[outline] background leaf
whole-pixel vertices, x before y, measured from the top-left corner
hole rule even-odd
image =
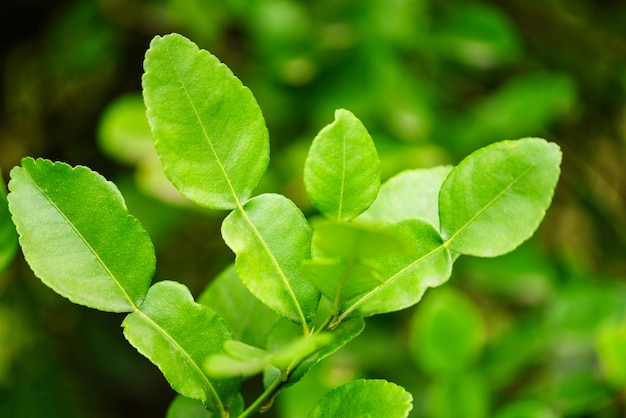
[[[224,342],[233,337],[223,320],[207,307],[194,302],[192,295],[184,285],[170,281],[161,281],[151,287],[140,309],[127,316],[123,322],[124,335],[137,350],[158,366],[174,390],[186,397],[203,401],[212,411],[221,413],[239,389],[240,379],[236,378],[226,379],[211,379],[203,370],[203,363],[209,354],[221,352]]]
[[[46,285],[75,303],[102,310],[116,312],[128,312],[134,310],[142,301],[150,284],[155,267],[154,249],[149,237],[138,221],[128,213],[121,195],[113,183],[108,182],[101,176],[85,167],[78,166],[73,168],[63,163],[53,163],[47,160],[27,158],[22,161],[22,167],[15,167],[11,173],[9,204],[20,238],[20,243],[26,259],[35,273]]]
[[[241,210],[234,211],[226,217],[222,225],[222,234],[229,247],[235,252],[237,272],[243,284],[260,300],[279,314],[307,328],[306,324],[315,314],[319,298],[319,292],[315,286],[302,275],[301,261],[310,258],[311,230],[300,210],[289,200],[283,196],[274,194],[264,194],[249,200]]]
[[[17,235],[8,207],[6,196],[6,190],[4,181],[0,171],[0,275],[12,260],[16,252],[18,244],[17,239]]]
[[[407,218],[423,218],[432,223],[435,227],[439,227],[438,201],[439,191],[444,180],[453,166],[439,166],[434,168],[408,170],[398,174],[387,181],[382,185],[376,199],[370,207],[357,218],[361,220],[381,224],[391,224]]]
[[[219,416],[207,410],[204,406],[201,401],[193,399],[187,398],[181,395],[177,395],[172,402],[169,407],[165,418],[219,418]],[[243,412],[243,398],[240,396],[236,396],[229,410],[231,417],[235,417]]]
[[[357,380],[334,389],[321,399],[309,415],[309,418],[337,417],[348,418],[368,417],[373,418],[406,418],[412,408],[412,395],[399,386],[383,380]]]
[[[145,72],[142,80],[144,99],[157,150],[168,178],[186,196],[201,205],[217,209],[233,209],[247,200],[265,172],[269,159],[269,139],[262,114],[251,92],[215,57],[181,35],[173,34],[154,38],[146,55],[144,66]]]
[[[447,287],[428,294],[415,311],[412,324],[410,341],[414,360],[424,370],[432,374],[443,373],[460,372],[471,367],[481,352],[485,339],[486,330],[484,320],[476,306],[459,292]]]
[[[504,141],[488,146],[473,153],[452,170],[441,187],[439,206],[442,236],[447,239],[449,248],[460,253],[486,257],[501,255],[514,249],[531,236],[537,228],[551,202],[560,171],[561,152],[557,145],[538,138],[528,138],[515,141]]]
[[[324,215],[338,222],[352,219],[369,207],[376,197],[380,184],[380,162],[373,142],[365,127],[350,111],[340,109],[335,112],[335,121],[321,130],[312,143],[304,168],[304,180],[307,192],[314,206]]]

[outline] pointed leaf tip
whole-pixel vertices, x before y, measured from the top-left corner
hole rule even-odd
[[[377,196],[380,185],[380,163],[374,142],[360,120],[347,110],[338,109],[335,114],[335,120],[320,131],[313,141],[304,167],[304,181],[307,192],[313,204],[322,214],[335,221],[344,221],[352,219],[368,208]]]

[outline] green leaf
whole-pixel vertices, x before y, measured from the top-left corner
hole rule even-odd
[[[382,283],[366,293],[355,298],[345,303],[339,320],[343,320],[348,316],[367,316],[400,310],[411,306],[419,301],[427,288],[441,285],[450,277],[452,265],[451,255],[444,245],[441,236],[429,222],[417,219],[408,219],[386,228],[388,232],[397,236],[409,245],[406,252],[396,256],[376,258],[372,261],[379,266]]]
[[[153,39],[146,54],[142,83],[148,118],[157,149],[167,176],[182,194],[201,205],[217,209],[234,209],[247,200],[265,172],[269,159],[269,139],[263,116],[252,94],[228,68],[207,51],[201,50],[193,43],[181,35],[171,34]]]
[[[429,387],[425,401],[428,406],[428,417],[447,418],[486,418],[490,416],[489,413],[490,408],[489,389],[482,375],[468,372],[462,374],[449,376],[439,379],[434,380]]]
[[[412,323],[410,340],[413,357],[423,370],[433,374],[460,372],[471,367],[477,359],[483,347],[485,336],[485,326],[483,318],[480,312],[472,302],[461,294],[449,288],[441,288],[429,294],[420,304],[416,310]]]
[[[225,241],[236,254],[236,264],[237,272],[243,284],[260,300],[279,314],[299,324],[308,332],[307,322],[315,315],[320,293],[315,286],[303,276],[301,266],[302,260],[310,258],[311,230],[300,210],[289,200],[283,196],[274,194],[264,194],[251,199],[240,209],[227,216],[222,225],[222,233]]]
[[[341,417],[346,418],[402,418],[407,417],[412,408],[412,395],[398,385],[382,380],[368,380],[360,379],[335,388],[323,397],[307,417],[312,418]]]
[[[106,311],[119,312],[129,312],[135,310],[145,297],[155,268],[154,248],[148,235],[137,220],[128,213],[121,195],[115,185],[87,168],[79,166],[73,168],[66,164],[40,159],[24,158],[21,167],[14,168],[11,173],[9,207],[16,225],[24,255],[35,274],[47,285],[57,292],[75,303]]]
[[[438,198],[441,185],[453,166],[439,166],[434,168],[409,170],[396,175],[383,184],[376,199],[369,209],[360,215],[357,219],[366,222],[381,224],[391,224],[407,218],[424,218],[437,227],[439,226],[438,203]]]
[[[368,258],[394,255],[402,252],[406,250],[406,244],[396,236],[380,228],[352,223],[345,223],[326,222],[315,225],[313,235],[312,243],[314,248],[322,252],[325,256],[332,257],[339,257],[344,259],[363,258]]]
[[[352,219],[369,207],[376,197],[380,184],[380,162],[373,142],[368,132],[359,120],[347,110],[340,109],[335,112],[335,121],[321,130],[312,143],[304,168],[304,180],[307,192],[314,206],[327,217],[338,222]]]
[[[124,334],[128,341],[143,355],[158,366],[174,390],[186,397],[202,400],[212,412],[223,412],[225,407],[239,389],[241,379],[211,379],[203,370],[203,362],[209,354],[221,352],[224,342],[233,337],[222,319],[205,306],[194,302],[192,295],[184,285],[170,281],[163,281],[157,283],[150,288],[144,302],[139,309],[127,316],[123,322]]]
[[[8,209],[5,184],[0,171],[0,275],[10,263],[15,255],[17,248],[17,235],[15,227],[11,219],[11,215]]]
[[[197,302],[207,306],[219,315],[228,325],[235,339],[256,347],[264,347],[268,334],[274,325],[281,317],[256,298],[240,281],[233,263],[216,277],[199,297]]]
[[[447,245],[450,249],[464,254],[487,257],[494,257],[511,251],[533,235],[549,207],[560,172],[561,151],[557,145],[538,138],[529,138],[515,141],[505,141],[490,145],[471,154],[452,170],[442,185],[439,200],[439,208],[442,236],[447,239]]]

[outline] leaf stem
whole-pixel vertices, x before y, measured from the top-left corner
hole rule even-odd
[[[271,400],[274,394],[279,387],[283,384],[286,378],[281,371],[281,375],[276,378],[271,385],[267,387],[265,391],[237,418],[247,418],[252,416],[256,412],[262,408],[267,401]]]

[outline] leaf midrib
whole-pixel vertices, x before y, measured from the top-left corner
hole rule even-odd
[[[208,144],[222,175],[226,181],[232,195],[237,206],[241,206],[241,203],[224,165],[221,160],[208,133],[203,121],[200,116],[199,112],[180,73],[170,52],[169,43],[166,50],[169,60],[179,82],[192,109],[202,131],[202,134]],[[201,56],[202,51],[198,51],[197,54]]]
[[[96,259],[101,266],[117,287],[122,293],[130,305],[133,310],[137,310],[137,306],[116,277],[101,257],[97,251],[93,248],[89,242],[74,224],[66,215],[48,194],[45,193],[43,189],[39,187],[37,183],[27,170],[23,169],[28,176],[27,176],[31,183],[37,190],[50,204],[56,211],[68,224],[80,239],[80,240]]]
[[[219,395],[207,377],[203,372],[201,367],[195,362],[191,356],[178,342],[174,337],[167,332],[167,330],[162,327],[138,307],[134,312],[142,317],[167,339],[174,347],[178,351],[183,355],[183,357],[192,368],[200,377],[202,381],[209,390],[211,395],[216,402],[218,408],[223,415],[225,409]]]

